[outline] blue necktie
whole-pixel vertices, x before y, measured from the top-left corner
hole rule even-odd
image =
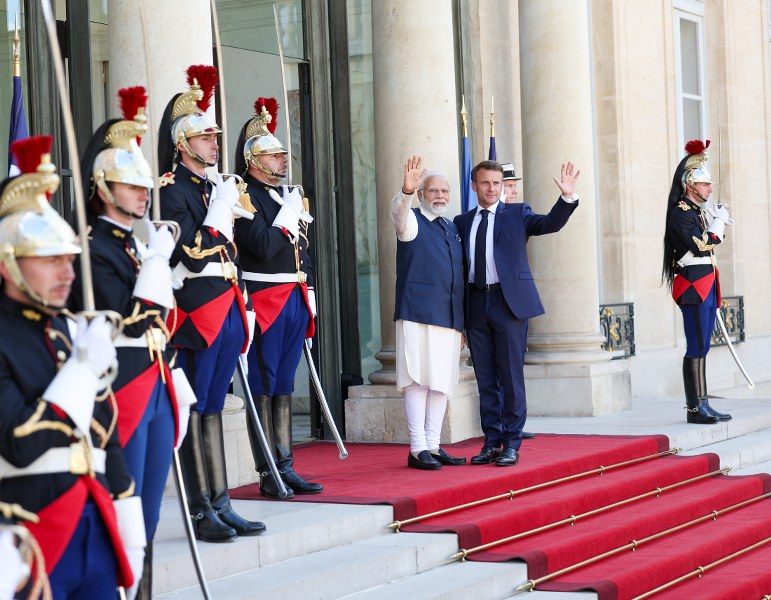
[[[481,290],[486,284],[486,242],[488,226],[488,220],[489,210],[485,209],[480,211],[481,219],[476,233],[474,267],[474,285]]]

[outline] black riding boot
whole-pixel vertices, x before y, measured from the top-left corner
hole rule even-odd
[[[214,413],[205,413],[202,417],[202,430],[207,472],[210,483],[212,506],[221,520],[227,525],[231,527],[241,536],[255,535],[263,532],[266,528],[262,522],[253,522],[242,518],[233,510],[228,493],[222,414],[217,412]]]
[[[684,385],[687,407],[687,423],[702,424],[713,424],[718,422],[718,418],[709,413],[703,405],[702,400],[699,396],[699,357],[684,357],[683,362],[683,375]]]
[[[718,418],[719,421],[727,421],[732,419],[732,415],[719,412],[710,406],[706,380],[706,357],[699,357],[699,378],[698,382],[699,386],[698,395],[702,402],[702,405],[708,413]]]
[[[273,420],[277,459],[277,465],[284,483],[292,488],[296,494],[316,494],[322,492],[323,488],[321,484],[308,482],[293,471],[292,426],[291,394],[275,394],[273,398]]]
[[[279,488],[269,468],[267,458],[261,446],[251,418],[247,418],[247,431],[255,463],[255,467],[260,476],[260,492],[263,497],[279,499]],[[275,442],[272,403],[272,397],[265,395],[254,396],[255,406],[265,435],[268,446],[272,451],[272,457],[276,462]],[[285,486],[287,493],[286,499],[292,498],[295,494],[291,488]]]
[[[211,542],[225,542],[234,540],[237,536],[236,531],[221,520],[212,506],[210,489],[205,456],[202,429],[202,415],[195,411],[191,411],[187,434],[179,450],[179,455],[181,463],[188,502],[188,507],[192,518],[196,537],[201,540]]]
[[[136,600],[152,600],[152,565],[153,545],[153,541],[148,541],[145,551],[145,553],[142,576],[137,591]]]

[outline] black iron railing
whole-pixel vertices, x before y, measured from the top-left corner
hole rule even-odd
[[[634,303],[622,303],[620,304],[606,304],[600,305],[599,310],[601,328],[605,339],[601,346],[604,350],[615,353],[612,360],[636,355],[635,354]]]
[[[744,316],[744,307],[743,296],[722,297],[720,310],[725,324],[728,335],[732,343],[735,344],[745,341]],[[716,320],[711,340],[711,345],[726,345],[727,342]]]

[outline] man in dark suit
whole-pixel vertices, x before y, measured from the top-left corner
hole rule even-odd
[[[526,244],[530,236],[554,233],[563,227],[578,204],[578,196],[574,193],[579,173],[571,162],[562,165],[560,180],[554,179],[562,193],[547,215],[536,214],[527,203],[507,204],[500,201],[504,168],[496,161],[483,161],[472,169],[472,186],[477,194],[478,206],[454,218],[464,247],[464,265],[468,284],[466,330],[479,390],[481,424],[485,437],[481,453],[471,458],[472,464],[488,464],[492,462],[499,466],[517,465],[526,415],[526,401],[524,377],[524,357],[527,335],[527,320],[545,313],[527,259]]]

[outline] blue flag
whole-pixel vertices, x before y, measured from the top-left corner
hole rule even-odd
[[[11,107],[9,134],[8,146],[9,146],[8,156],[9,176],[19,175],[20,171],[15,163],[15,159],[10,152],[10,145],[14,142],[20,139],[24,139],[28,137],[28,133],[24,108],[22,89],[22,82],[20,76],[13,76],[13,93]]]
[[[496,141],[494,136],[490,136],[490,145],[489,149],[488,160],[494,161],[497,160]]]
[[[473,209],[477,204],[477,199],[476,192],[472,189],[471,182],[471,173],[472,167],[468,137],[463,137],[462,182],[462,210],[467,211]]]

